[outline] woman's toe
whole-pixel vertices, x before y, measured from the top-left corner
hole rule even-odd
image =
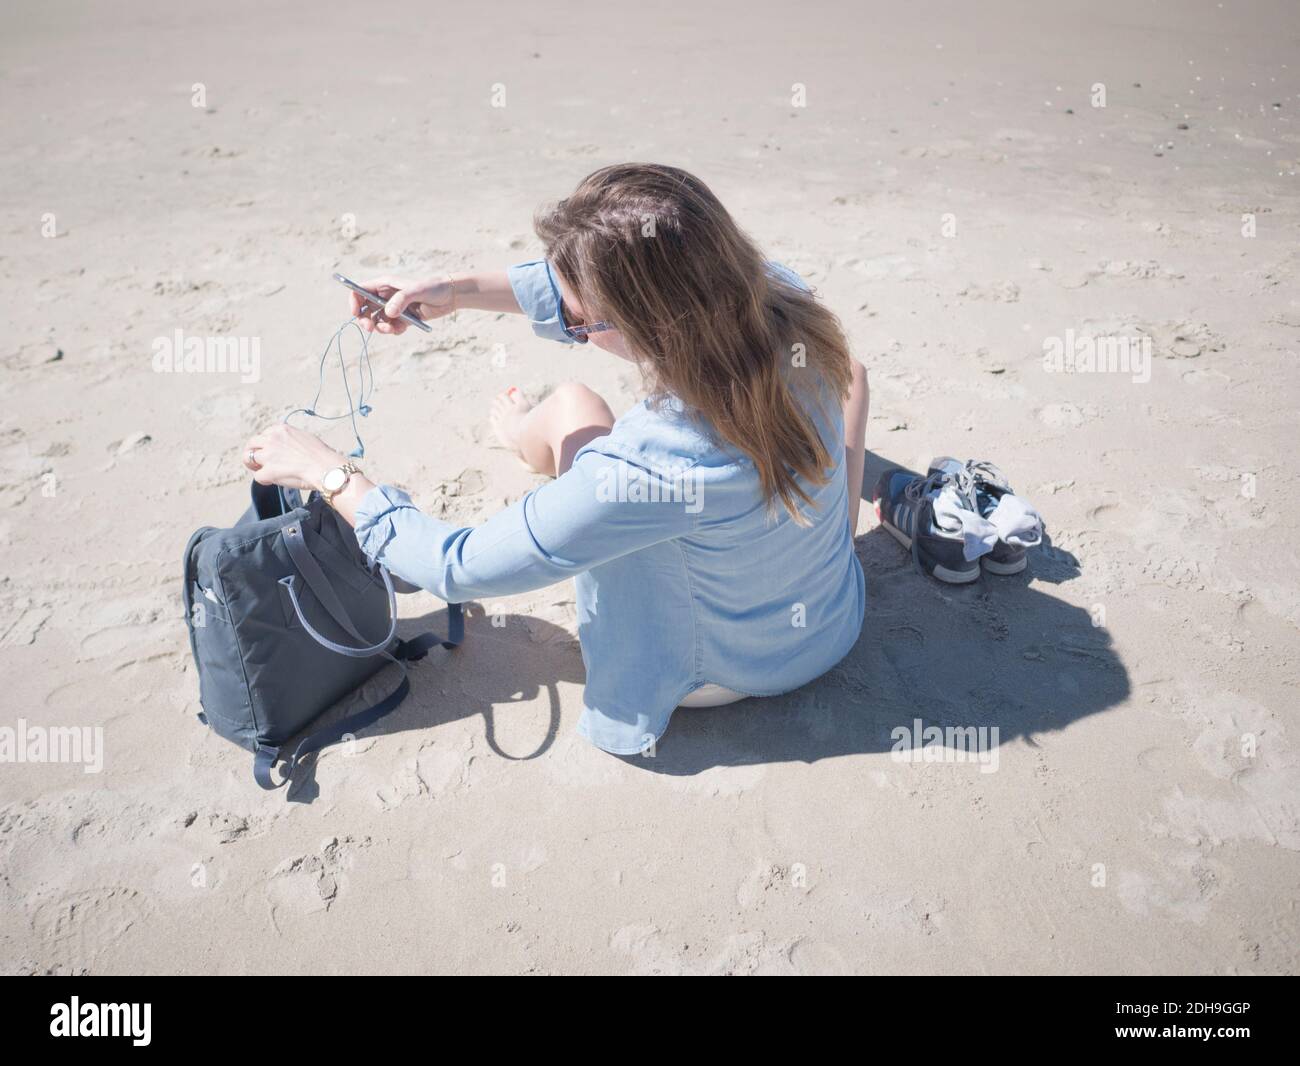
[[[493,429],[502,444],[518,454],[520,450],[519,439],[520,423],[532,406],[517,387],[512,386],[499,394],[492,401],[490,419]]]

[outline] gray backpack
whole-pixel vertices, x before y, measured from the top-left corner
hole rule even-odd
[[[194,533],[185,549],[183,586],[187,626],[200,684],[201,720],[219,734],[254,753],[254,778],[268,790],[285,784],[302,758],[368,727],[396,708],[411,691],[406,664],[423,658],[436,642],[449,649],[463,641],[463,617],[459,604],[448,604],[449,635],[442,641],[429,632],[404,641],[396,636],[396,587],[386,568],[370,565],[351,528],[315,493],[304,506],[297,491],[253,484],[253,505],[232,529],[202,528]],[[271,773],[281,748],[335,704],[388,664],[396,664],[403,674],[399,684],[383,699],[303,738],[288,759],[286,775],[277,783]]]

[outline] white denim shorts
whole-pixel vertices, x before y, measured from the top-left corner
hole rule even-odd
[[[706,683],[682,699],[678,706],[692,708],[712,707],[726,705],[748,697],[746,695],[712,683]]]

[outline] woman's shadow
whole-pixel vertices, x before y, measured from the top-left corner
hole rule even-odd
[[[628,763],[657,773],[692,776],[714,767],[820,759],[895,750],[898,728],[985,729],[995,746],[1057,730],[1122,702],[1130,693],[1129,678],[1102,624],[1104,604],[1089,610],[1063,602],[1034,585],[1066,583],[1079,574],[1079,560],[1049,542],[1031,552],[1030,570],[1014,577],[985,576],[968,586],[947,586],[916,572],[907,553],[879,526],[857,539],[856,548],[867,577],[867,612],[862,634],[850,654],[827,674],[793,692],[709,709],[677,709],[665,737],[643,755],[625,757]],[[481,716],[484,740],[497,759],[540,758],[555,740],[562,720],[557,683],[581,684],[585,673],[576,640],[565,629],[535,617],[488,615],[476,604],[468,604],[464,645],[449,652],[438,647],[411,669],[412,693],[402,705],[367,732],[368,736],[434,728],[459,719]],[[384,670],[336,713],[345,713],[366,698],[377,698],[397,683],[395,669]],[[445,634],[448,614],[442,610],[401,623],[404,637],[427,630]],[[296,770],[289,798],[307,803],[316,793],[309,763]],[[879,471],[890,465],[869,451],[863,491],[867,507]],[[497,739],[498,724],[511,741],[503,745]]]
[[[880,526],[857,538],[856,549],[867,579],[866,621],[856,646],[839,665],[815,681],[784,696],[745,700],[714,709],[678,710],[653,758],[630,759],[654,772],[691,776],[713,767],[789,761],[812,762],[829,757],[896,750],[905,729],[907,746],[922,744],[916,729],[938,726],[947,738],[975,728],[996,746],[1020,738],[1034,746],[1036,735],[1051,732],[1122,702],[1130,693],[1129,679],[1104,625],[1104,604],[1085,609],[1059,600],[1035,585],[1067,583],[1080,573],[1080,561],[1047,539],[1030,553],[1029,570],[1011,578],[985,574],[968,586],[948,586],[917,572],[907,552]],[[880,472],[895,465],[868,451],[862,494],[867,507]]]

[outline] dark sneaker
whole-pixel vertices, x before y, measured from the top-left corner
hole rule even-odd
[[[877,515],[883,527],[909,551],[917,567],[939,580],[956,585],[978,580],[980,573],[979,560],[969,561],[964,558],[963,539],[960,531],[953,532],[939,528],[934,521],[932,496],[951,480],[952,474],[940,472],[925,478],[898,467],[882,473],[872,494]]]
[[[964,463],[954,458],[945,456],[931,460],[929,476],[945,473],[954,481],[963,497],[974,502],[975,508],[982,517],[987,518],[997,506],[1003,495],[1012,493],[1012,489],[1006,478],[996,466],[984,461],[970,460]],[[1010,575],[1022,572],[1027,566],[1027,546],[1009,544],[999,538],[990,552],[981,557],[979,561],[985,570],[994,575]]]

